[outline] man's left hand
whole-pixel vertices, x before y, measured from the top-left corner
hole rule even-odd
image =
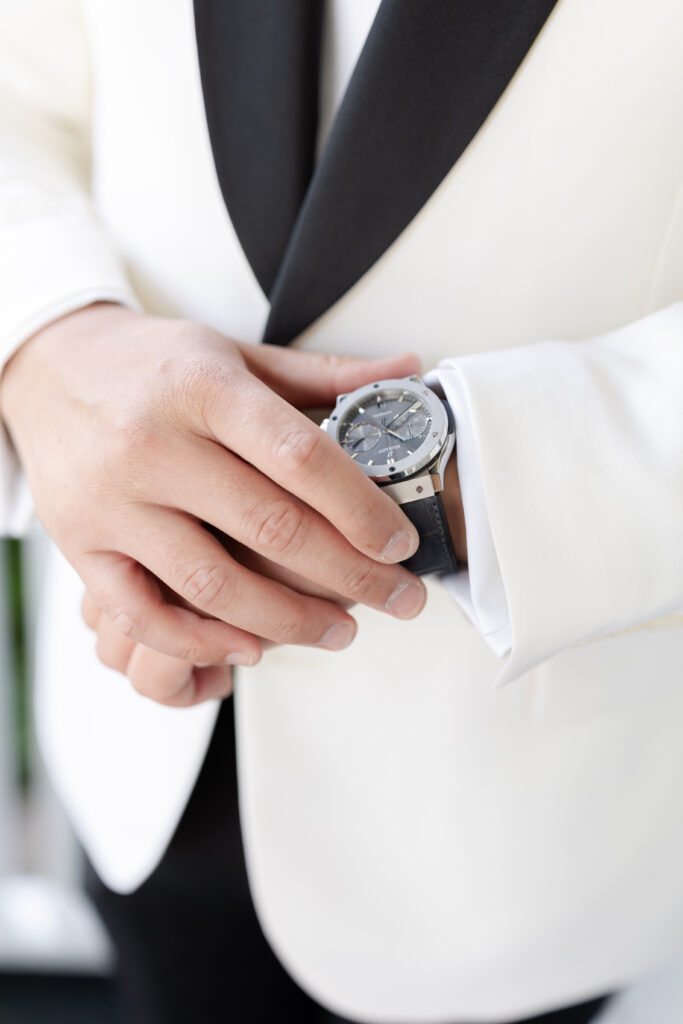
[[[226,665],[198,666],[166,655],[131,640],[123,634],[109,617],[101,612],[87,590],[81,607],[84,621],[97,635],[97,654],[100,661],[109,667],[131,677],[131,673],[156,679],[168,694],[177,688],[183,705],[195,703],[200,695],[202,700],[228,697],[233,689],[232,668]],[[352,606],[352,602],[329,590],[325,589],[244,547],[233,542],[230,549],[232,555],[248,568],[305,594],[333,601],[346,609]],[[454,454],[446,468],[443,500],[456,556],[461,564],[467,564],[467,544],[464,513],[456,458]],[[264,650],[274,645],[264,640],[262,644]]]

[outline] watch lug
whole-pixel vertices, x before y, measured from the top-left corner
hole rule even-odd
[[[443,488],[439,477],[426,471],[413,477],[390,484],[382,485],[382,489],[400,506],[409,502],[431,497]]]
[[[439,485],[436,489],[439,491],[443,490],[446,467],[455,447],[455,431],[451,431],[447,436],[446,442],[433,461],[427,468],[430,473],[439,481]]]

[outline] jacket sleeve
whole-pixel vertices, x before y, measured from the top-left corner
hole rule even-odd
[[[455,411],[458,434],[458,463],[468,538],[469,572],[445,580],[457,601],[504,663],[494,685],[504,685],[564,649],[675,616],[683,613],[683,303],[679,303],[612,332],[580,342],[551,341],[505,350],[444,360],[435,371]]]
[[[15,350],[36,331],[58,317],[100,299],[139,306],[119,260],[94,211],[89,194],[89,138],[90,82],[87,40],[79,3],[74,0],[24,0],[0,5],[0,371]],[[30,497],[6,430],[0,425],[0,533],[23,533],[32,515]]]

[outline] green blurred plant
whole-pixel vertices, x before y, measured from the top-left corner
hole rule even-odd
[[[5,569],[4,583],[8,618],[7,633],[9,640],[8,662],[12,687],[15,727],[16,775],[17,782],[22,791],[26,791],[30,782],[30,702],[28,684],[28,667],[23,578],[23,554],[21,541],[14,539],[6,539],[2,541],[5,548],[3,562]]]

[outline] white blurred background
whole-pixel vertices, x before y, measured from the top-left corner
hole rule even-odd
[[[1,541],[0,547],[0,973],[59,974],[109,974],[113,958],[108,940],[81,887],[81,858],[74,836],[49,784],[37,750],[31,715],[33,633],[45,539],[38,529],[26,541]]]

